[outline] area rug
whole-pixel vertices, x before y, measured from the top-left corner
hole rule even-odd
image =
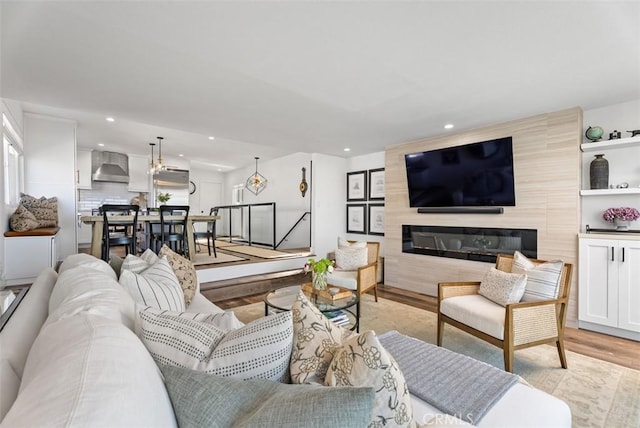
[[[261,258],[271,259],[276,258],[282,258],[295,256],[296,254],[289,253],[268,249],[250,246],[233,246],[231,247],[225,247],[225,251],[226,250],[234,252],[253,256]]]
[[[227,254],[217,250],[217,257],[213,257],[213,253],[210,257],[207,252],[201,253],[196,253],[192,262],[196,266],[200,265],[224,263],[248,260],[245,258]]]
[[[244,245],[243,243],[239,242],[232,241],[232,242],[227,241],[223,240],[215,240],[215,244],[217,248],[224,247],[235,246]],[[205,243],[206,245],[206,241],[205,239]]]
[[[515,352],[514,373],[521,376],[532,385],[565,401],[571,408],[574,427],[584,428],[591,427],[640,427],[640,371],[628,368],[567,351],[568,369],[561,369],[556,347],[543,345]],[[437,319],[434,313],[381,298],[376,304],[372,296],[364,295],[361,307],[362,314],[360,331],[373,330],[379,334],[391,330],[397,330],[402,333],[435,344]],[[503,369],[503,358],[501,350],[453,327],[446,325],[443,340],[443,347],[475,358]],[[239,320],[247,322],[264,315],[264,303],[256,303],[232,309]]]

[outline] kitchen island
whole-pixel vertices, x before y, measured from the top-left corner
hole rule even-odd
[[[101,215],[91,216],[81,216],[81,222],[92,225],[92,236],[91,241],[90,254],[101,259],[104,220]],[[192,261],[195,255],[195,242],[193,234],[193,222],[207,222],[220,219],[219,215],[189,215],[187,218],[187,241],[189,257]],[[145,230],[150,230],[150,223],[160,223],[160,215],[138,215],[138,222],[145,225]],[[124,223],[132,221],[133,216],[113,216],[118,218],[113,220],[110,217],[110,223],[114,223],[120,221]],[[181,220],[185,217],[177,214],[170,216],[164,216],[168,220]]]

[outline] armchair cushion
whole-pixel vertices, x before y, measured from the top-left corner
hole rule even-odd
[[[527,277],[525,274],[519,274],[503,272],[492,266],[483,279],[479,289],[479,294],[503,306],[513,303],[519,302],[524,294]]]
[[[335,269],[332,273],[327,273],[327,281],[330,285],[334,285],[340,287],[352,290],[357,290],[357,271],[347,271],[339,269]]]
[[[522,273],[527,275],[527,282],[522,301],[535,301],[551,299],[557,299],[560,287],[560,281],[564,263],[560,260],[550,261],[538,264],[534,263],[517,250],[514,254],[514,259],[511,271],[514,273]]]
[[[336,264],[339,269],[349,271],[353,271],[362,266],[366,265],[368,258],[367,248],[366,246],[362,248],[356,247],[340,247],[335,251],[336,260]]]
[[[453,297],[445,299],[440,302],[440,312],[449,317],[473,328],[501,340],[504,340],[504,334],[505,308],[502,306],[478,294]]]

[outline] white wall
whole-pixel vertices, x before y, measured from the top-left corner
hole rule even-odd
[[[640,187],[640,147],[629,148],[583,153],[582,158],[582,189],[590,189],[589,170],[590,163],[594,158],[594,154],[605,154],[604,158],[609,161],[609,183],[614,185],[625,181],[632,187]],[[640,129],[640,99],[628,102],[591,110],[583,111],[583,122],[585,130],[590,126],[601,126],[604,130],[603,141],[609,139],[609,133],[615,130],[621,131],[623,138],[631,136],[626,131]],[[585,230],[586,224],[593,228],[613,228],[613,226],[602,219],[602,214],[607,208],[627,206],[634,207],[640,210],[640,195],[609,195],[605,196],[586,196],[581,197],[582,205],[582,212],[581,231]],[[640,229],[640,222],[634,222],[631,227],[635,229]],[[588,143],[586,137],[583,142]]]
[[[305,153],[295,153],[284,157],[267,161],[258,161],[258,172],[267,179],[267,188],[257,196],[245,189],[243,193],[243,204],[250,204],[275,202],[277,211],[276,220],[276,245],[289,230],[293,226],[303,213],[310,210],[310,198],[309,191],[303,198],[298,188],[302,175],[301,168],[305,167],[309,172],[311,165],[311,154]],[[224,204],[229,206],[232,202],[232,189],[235,184],[244,184],[249,176],[255,172],[255,161],[242,168],[225,174],[224,195]]]
[[[25,179],[25,193],[38,197],[58,197],[58,215],[60,230],[58,237],[58,259],[61,260],[67,256],[77,252],[76,237],[76,210],[75,171],[76,145],[75,138],[76,122],[68,120],[33,114],[25,113],[24,131]]]

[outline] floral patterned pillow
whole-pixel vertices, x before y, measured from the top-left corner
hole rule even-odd
[[[20,204],[10,218],[10,226],[12,231],[22,232],[35,229],[39,227],[39,223],[33,214],[28,210],[21,204]]]
[[[384,349],[374,331],[368,331],[346,339],[333,358],[325,377],[325,384],[329,386],[372,387],[376,392],[373,413],[373,418],[368,425],[369,428],[382,427],[413,427],[413,418],[410,394],[404,377],[393,357]]]
[[[293,346],[290,363],[291,383],[300,384],[311,383],[324,384],[325,374],[336,351],[340,348],[343,336],[349,333],[348,331],[336,325],[321,313],[306,297],[301,291],[292,305],[293,327],[294,332],[293,341]]]
[[[187,306],[189,305],[197,290],[198,282],[196,270],[192,262],[171,250],[167,245],[164,245],[158,253],[159,257],[166,256],[171,267],[178,279],[184,294],[184,299]]]

